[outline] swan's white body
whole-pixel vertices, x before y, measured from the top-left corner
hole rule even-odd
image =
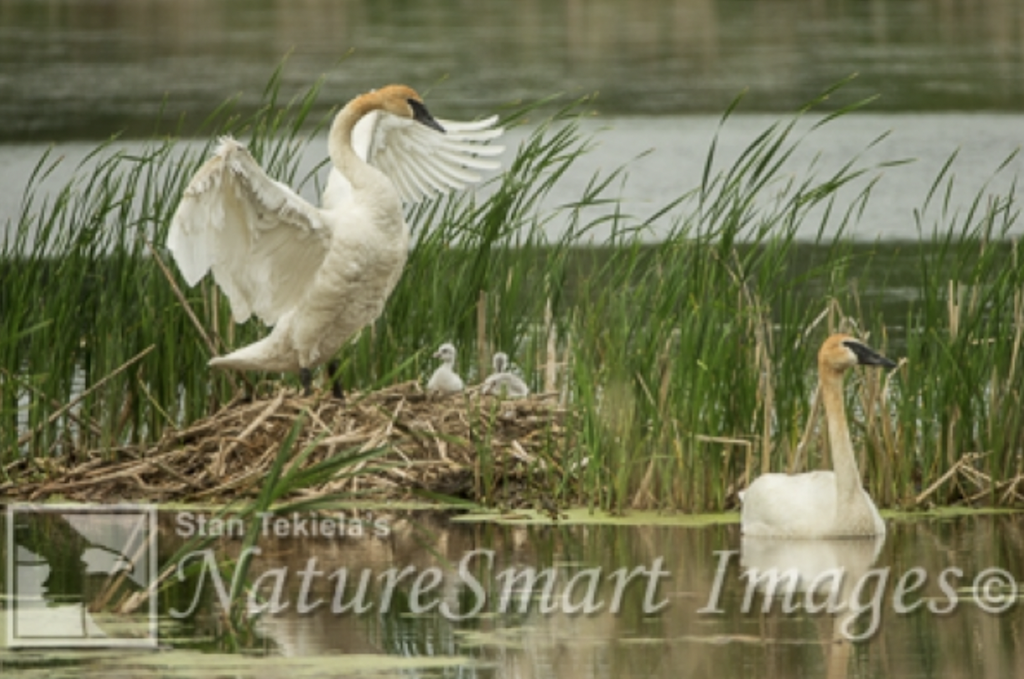
[[[455,347],[448,342],[440,346],[433,356],[442,360],[442,364],[432,375],[427,384],[427,393],[439,393],[444,394],[457,393],[464,390],[464,382],[454,369],[456,354]]]
[[[885,524],[872,500],[862,488],[843,507],[839,508],[836,474],[829,471],[816,471],[807,473],[791,475],[776,473],[762,475],[743,493],[741,523],[743,535],[797,538],[829,538],[885,535]]]
[[[229,299],[235,322],[243,322],[254,314],[274,329],[266,338],[210,362],[211,366],[242,370],[294,371],[311,369],[330,359],[346,340],[378,317],[403,270],[409,246],[409,232],[403,216],[403,200],[411,203],[433,192],[459,188],[480,178],[471,170],[496,169],[498,163],[479,157],[499,154],[502,148],[485,144],[503,131],[493,128],[495,118],[475,123],[447,123],[446,134],[429,115],[414,91],[404,86],[391,86],[354,98],[334,119],[327,144],[333,166],[320,208],[312,206],[288,187],[270,178],[239,141],[223,138],[214,156],[203,165],[187,187],[169,230],[168,245],[188,285],[194,285],[210,270]]]
[[[840,334],[828,339],[819,353],[819,381],[827,419],[834,471],[821,471],[792,475],[776,473],[765,474],[756,479],[742,495],[741,530],[744,535],[789,538],[835,538],[880,536],[885,534],[885,525],[871,498],[862,487],[847,426],[842,394],[843,372],[857,363],[890,367],[896,365],[852,338]]]
[[[512,399],[524,398],[529,395],[529,389],[524,380],[508,370],[508,356],[502,352],[497,352],[492,359],[494,371],[483,383],[480,390],[481,394],[489,394]]]

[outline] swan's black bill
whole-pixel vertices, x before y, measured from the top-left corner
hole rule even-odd
[[[887,369],[891,369],[896,367],[897,363],[878,353],[866,345],[852,341],[846,341],[842,343],[857,355],[858,364],[863,365],[883,367]]]
[[[445,129],[434,119],[422,102],[410,98],[408,101],[413,111],[413,119],[416,121],[440,132],[445,134]]]

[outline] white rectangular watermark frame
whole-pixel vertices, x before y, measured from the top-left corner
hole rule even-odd
[[[142,626],[126,626],[133,634],[118,634],[123,625],[119,623],[114,629],[106,629],[90,615],[83,591],[80,601],[64,602],[46,596],[47,582],[52,569],[67,565],[50,563],[45,554],[37,554],[15,540],[21,516],[47,514],[61,517],[65,522],[65,542],[52,544],[55,557],[63,549],[62,562],[76,553],[80,562],[83,589],[86,576],[110,576],[120,573],[142,589],[147,588],[158,579],[156,506],[149,504],[129,504],[107,505],[14,503],[7,506],[6,519],[7,646],[13,648],[53,647],[74,648],[156,648],[158,641],[157,597],[150,597],[146,607],[139,617],[145,616]]]

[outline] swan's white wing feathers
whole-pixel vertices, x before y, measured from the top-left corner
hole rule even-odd
[[[188,185],[170,226],[167,243],[187,283],[194,286],[209,270],[229,299],[234,319],[241,323],[254,313],[269,325],[274,324],[282,314],[297,303],[324,259],[330,240],[330,233],[317,210],[285,185],[269,178],[243,145],[231,138],[222,138],[214,156],[203,165]]]
[[[195,285],[209,270],[229,299],[234,319],[240,323],[255,314],[270,326],[298,302],[324,259],[332,235],[317,210],[288,187],[268,177],[240,142],[223,137],[215,154],[193,177],[173,218],[167,243],[188,284]],[[357,154],[389,176],[404,203],[415,203],[432,194],[460,189],[481,179],[480,171],[499,169],[500,163],[492,158],[505,149],[489,142],[503,134],[495,116],[472,122],[438,120],[446,130],[445,134],[408,119],[376,111],[363,117],[353,129],[352,144]],[[322,201],[325,211],[339,207],[352,188],[338,169],[332,167]]]
[[[435,192],[440,193],[460,189],[481,179],[477,170],[493,170],[501,166],[497,161],[490,158],[503,152],[503,147],[487,143],[503,133],[502,129],[493,127],[497,120],[494,116],[484,120],[470,123],[439,120],[446,133],[442,133],[409,120],[390,116],[381,116],[370,150],[370,162],[394,179],[400,177],[409,181],[395,181],[405,187],[399,190],[404,202],[413,203]]]
[[[353,130],[352,145],[359,157],[384,172],[391,180],[404,203],[415,203],[430,195],[460,189],[481,180],[480,171],[498,170],[501,163],[491,158],[502,153],[505,147],[488,143],[505,133],[503,129],[495,126],[497,116],[470,122],[439,120],[445,134],[408,119],[375,111],[361,118]],[[329,209],[337,206],[350,190],[348,182],[336,168],[332,168],[324,195],[324,208]]]

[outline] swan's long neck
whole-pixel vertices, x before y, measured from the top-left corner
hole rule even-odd
[[[351,184],[356,191],[377,188],[383,186],[393,191],[393,187],[385,175],[359,157],[352,145],[352,135],[354,127],[362,117],[383,106],[377,92],[373,92],[357,97],[351,101],[338,113],[333,122],[329,133],[328,146],[329,155],[333,164]]]
[[[819,377],[828,426],[829,439],[832,453],[835,476],[838,506],[844,508],[852,508],[862,503],[862,487],[847,423],[842,388],[842,374],[827,367],[820,367]]]

